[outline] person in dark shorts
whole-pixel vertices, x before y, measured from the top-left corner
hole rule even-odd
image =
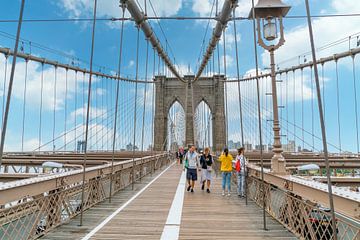
[[[187,153],[186,152],[185,159],[184,170],[187,169],[186,177],[187,179],[188,184],[187,191],[195,192],[194,191],[194,187],[195,183],[197,180],[197,170],[199,169],[200,165],[197,153],[195,151],[195,147],[196,146],[192,145]]]

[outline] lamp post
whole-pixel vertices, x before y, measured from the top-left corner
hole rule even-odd
[[[284,32],[282,18],[285,17],[290,9],[290,6],[284,4],[279,0],[259,0],[257,5],[251,10],[249,17],[251,19],[255,18],[257,23],[258,44],[270,53],[272,93],[273,109],[273,124],[274,138],[273,149],[274,155],[271,161],[271,170],[275,173],[282,174],[286,174],[286,164],[285,159],[282,155],[283,150],[282,147],[280,133],[280,125],[279,121],[278,108],[276,84],[275,63],[274,51],[284,44],[285,41],[284,36]],[[278,32],[277,28],[279,24],[280,30],[279,28],[280,37],[276,44],[275,42],[278,38]],[[263,34],[260,33],[262,29]],[[267,42],[265,44],[264,38]]]

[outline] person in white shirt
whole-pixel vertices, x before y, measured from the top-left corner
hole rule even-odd
[[[194,187],[195,183],[197,180],[197,172],[198,168],[200,171],[200,164],[198,155],[195,150],[195,146],[193,144],[187,153],[186,152],[185,159],[185,168],[187,168],[187,172],[186,175],[188,184],[187,191],[195,192],[194,191]]]
[[[237,174],[237,190],[238,196],[243,197],[245,197],[246,192],[245,187],[245,180],[247,169],[247,161],[244,155],[244,148],[240,148],[239,150],[238,148],[238,155],[236,156],[236,160],[235,167]]]

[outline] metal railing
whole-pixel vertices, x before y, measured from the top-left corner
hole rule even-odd
[[[80,213],[82,207],[86,210],[109,197],[110,179],[113,179],[112,190],[113,194],[132,184],[132,168],[134,168],[135,181],[140,179],[147,174],[151,174],[156,170],[169,163],[171,161],[167,153],[135,159],[134,164],[130,161],[126,161],[114,164],[114,171],[111,175],[111,164],[87,168],[86,171],[87,176],[85,186],[85,196],[83,204],[81,202],[81,195],[82,183],[81,178],[77,178],[78,170],[64,174],[58,174],[53,177],[40,178],[36,180],[29,179],[17,181],[12,183],[13,186],[7,186],[0,188],[0,240],[15,239],[35,239],[45,234],[56,227],[69,221]],[[46,188],[41,192],[33,190],[43,186],[44,182],[47,182]],[[7,199],[2,197],[7,195]],[[16,196],[20,197],[15,199]]]
[[[250,199],[252,200],[261,207],[263,207],[263,193],[265,190],[265,209],[270,215],[301,239],[312,240],[329,240],[334,239],[334,234],[337,234],[338,239],[345,240],[355,240],[360,239],[360,222],[346,217],[340,214],[336,214],[336,223],[337,229],[332,228],[331,216],[329,210],[314,203],[306,200],[294,194],[290,191],[286,191],[264,181],[264,187],[262,187],[262,181],[254,177],[250,176],[247,179],[247,193]]]

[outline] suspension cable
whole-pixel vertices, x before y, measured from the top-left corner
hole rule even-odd
[[[93,62],[94,48],[95,32],[96,20],[97,0],[94,0],[94,11],[92,31],[91,49],[90,60],[90,68],[88,88],[87,106],[85,130],[85,143],[84,150],[83,171],[82,185],[81,202],[80,222],[80,226],[82,226],[83,220],[83,213],[85,205],[84,203],[85,187],[85,180],[86,164],[87,156],[88,134],[89,121],[90,113],[91,96],[92,78]]]
[[[41,147],[42,131],[42,117],[43,99],[43,91],[44,73],[44,64],[41,64],[41,78],[40,95],[40,99],[39,116],[39,134],[38,132],[39,140],[39,144],[38,148],[39,152],[41,151]]]
[[[154,82],[153,86],[152,105],[152,154],[150,155],[153,155],[153,152],[155,148],[155,131],[154,127],[155,115],[155,99],[156,85]],[[155,49],[153,49],[153,81],[155,81],[155,76],[156,60],[156,56]]]
[[[56,94],[57,82],[57,66],[55,66],[54,69],[54,90],[53,97],[54,95],[53,106],[53,130],[52,134],[53,140],[53,144],[52,148],[54,152],[55,150],[55,139],[54,141],[55,135],[56,119],[56,96],[57,98]]]
[[[3,90],[3,94],[2,98],[3,96],[2,105],[2,110],[1,125],[3,125],[4,112],[5,106],[5,101],[6,93],[5,95],[6,89],[7,73],[8,57],[10,56],[7,54],[3,55],[5,56],[4,73],[4,77]]]
[[[226,135],[225,133],[226,139],[226,146],[228,146],[229,137],[228,134],[228,112],[227,89],[227,84],[226,82],[224,83],[225,85],[225,119]],[[226,62],[226,39],[225,35],[226,31],[224,30],[227,28],[224,28],[223,33],[223,51],[224,57],[223,55],[224,67],[224,72],[225,80],[226,80],[227,69]]]
[[[118,107],[119,97],[120,83],[118,80],[116,87],[116,91],[115,110],[113,135],[112,148],[111,169],[110,185],[109,194],[109,203],[111,203],[112,193],[113,176],[114,172],[114,166],[115,150],[116,142],[117,122]],[[122,54],[123,46],[123,39],[124,21],[121,22],[120,40],[118,69],[118,74],[120,78],[121,75]],[[121,6],[122,8],[122,17],[124,17],[125,13],[125,6]]]
[[[21,144],[21,152],[24,152],[24,140],[25,124],[26,102],[27,83],[28,69],[28,60],[26,60],[25,63],[25,72],[24,83],[23,100],[22,118],[22,127]]]
[[[135,150],[136,136],[137,110],[137,100],[138,88],[138,84],[136,81],[135,86],[135,91],[134,108],[133,135],[133,146],[132,153],[133,151],[132,162],[132,190],[134,189],[135,179]],[[139,42],[140,30],[140,26],[137,26],[137,34],[136,53],[136,79],[138,79],[139,51]]]
[[[304,151],[304,76],[303,67],[301,70],[301,120],[302,136],[302,151]]]
[[[263,229],[266,230],[266,222],[265,195],[264,174],[263,161],[262,132],[261,119],[262,119],[260,107],[260,94],[259,87],[258,56],[256,40],[256,30],[255,17],[252,21],[253,25],[253,35],[254,51],[256,71],[256,76],[257,96],[257,104],[258,122],[259,128],[260,154],[261,170],[262,190],[263,194],[262,198],[263,204]],[[255,16],[254,0],[252,0],[252,12],[253,16]]]
[[[67,102],[68,86],[68,69],[66,69],[65,76],[65,97],[64,114],[64,134],[65,132],[64,139],[64,145],[65,145],[64,149],[66,152],[67,148],[67,141],[66,137],[67,127]]]
[[[7,125],[9,110],[10,106],[11,96],[14,78],[15,69],[16,65],[16,60],[18,52],[18,47],[19,41],[22,22],[25,0],[22,0],[20,10],[18,25],[15,44],[13,58],[8,89],[7,96],[5,111],[3,118],[3,122],[1,134],[0,151],[0,169],[2,164],[3,152],[4,148],[5,140]]]
[[[317,94],[318,105],[320,118],[320,122],[322,134],[323,146],[326,169],[328,189],[328,194],[330,206],[331,216],[332,220],[331,221],[332,229],[337,229],[336,224],[336,218],[334,208],[334,204],[332,190],[332,185],[331,181],[328,154],[326,134],[325,123],[323,115],[320,87],[317,65],[316,53],[314,41],[310,11],[309,2],[308,0],[305,0],[306,9],[308,26],[311,46],[313,62],[314,64],[314,70],[316,86]],[[334,240],[337,240],[337,234],[333,234]]]
[[[144,95],[143,110],[142,123],[142,127],[141,144],[141,152],[145,151],[144,150],[144,126],[145,122],[146,106],[147,88],[147,84],[145,84],[144,89]],[[148,73],[148,63],[149,41],[147,41],[146,48],[146,56],[145,73],[145,79],[147,79]]]
[[[359,134],[358,117],[358,111],[357,94],[356,77],[355,59],[355,55],[353,55],[352,58],[352,65],[353,77],[354,95],[354,104],[355,112],[356,130],[357,148],[357,154],[359,154]]]
[[[242,103],[241,98],[242,98],[241,94],[241,90],[240,81],[238,81],[238,96],[239,106],[240,122],[241,140],[241,145],[244,146],[243,122],[242,107]],[[235,49],[236,55],[236,60],[237,76],[238,80],[240,80],[239,61],[238,52],[237,37],[236,22],[234,19],[233,23],[234,29]],[[233,17],[235,17],[235,7],[233,10]]]
[[[314,89],[313,72],[313,67],[310,67],[311,89],[311,117],[312,139],[312,149],[314,152]]]
[[[77,71],[75,71],[75,85],[74,87],[75,91],[74,112],[75,113],[74,116],[74,128],[78,127],[77,126],[77,83],[78,85]],[[74,151],[76,152],[77,135],[77,131],[75,130],[74,134],[75,144],[74,144],[75,146]]]
[[[337,108],[337,115],[338,133],[338,139],[339,143],[340,153],[342,152],[341,135],[341,130],[340,113],[340,107],[339,90],[339,81],[338,66],[338,62],[339,61],[335,60],[336,70],[336,90]]]

